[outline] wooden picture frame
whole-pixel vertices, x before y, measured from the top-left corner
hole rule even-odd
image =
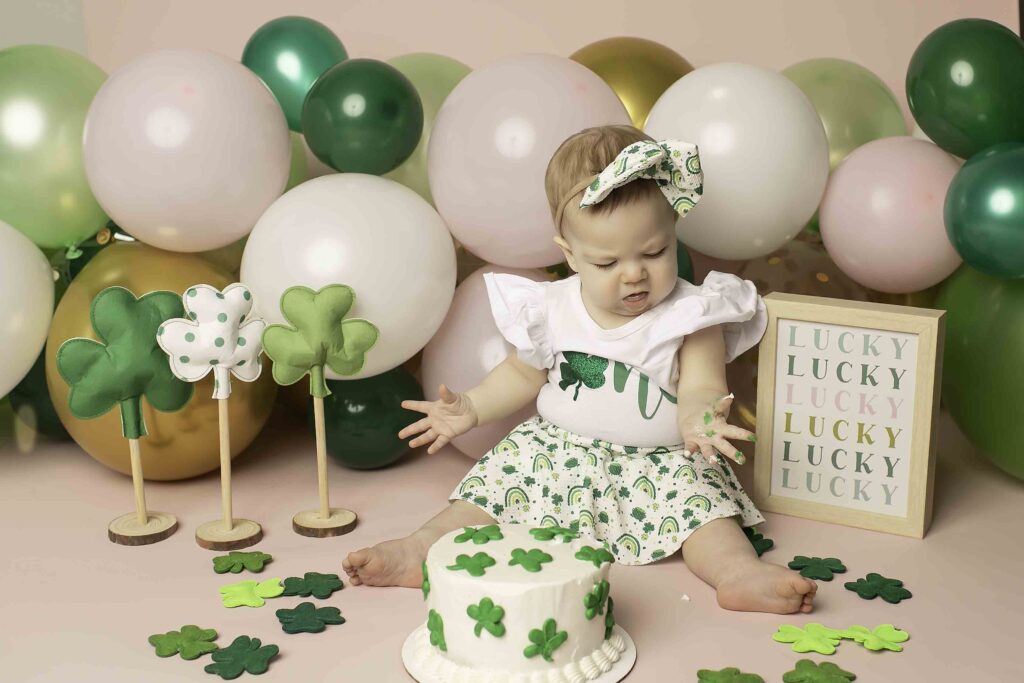
[[[936,421],[938,414],[945,311],[774,292],[765,297],[769,322],[759,350],[754,500],[761,510],[918,538],[924,537],[931,520],[935,462]]]

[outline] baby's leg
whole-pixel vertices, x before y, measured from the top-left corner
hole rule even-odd
[[[683,542],[682,550],[685,562],[692,572],[717,590],[717,599],[720,606],[730,610],[768,612],[782,614],[812,611],[812,603],[817,587],[815,583],[786,568],[760,560],[747,538],[734,518],[719,518],[702,525]]]
[[[448,532],[461,527],[495,523],[494,519],[480,508],[470,503],[460,500],[452,503],[444,510],[407,537],[383,542],[351,553],[343,560],[342,565],[353,585],[420,587],[423,581],[422,566],[429,548],[436,540]]]

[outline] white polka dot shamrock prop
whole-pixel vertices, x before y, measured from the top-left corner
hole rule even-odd
[[[291,287],[281,295],[280,311],[290,325],[275,324],[267,327],[263,335],[264,350],[273,361],[273,378],[279,385],[290,385],[310,374],[310,392],[313,397],[320,508],[300,512],[293,517],[293,530],[302,535],[314,537],[337,536],[351,531],[356,523],[356,514],[350,510],[330,507],[328,494],[326,445],[323,398],[331,393],[325,382],[325,366],[340,376],[354,375],[364,367],[367,354],[379,339],[379,331],[376,325],[364,319],[345,318],[355,302],[355,291],[346,285],[332,283],[317,291],[301,286]]]
[[[231,392],[231,375],[245,382],[255,381],[261,373],[262,336],[266,323],[252,314],[252,295],[242,283],[234,283],[222,291],[203,283],[188,288],[181,299],[184,312],[183,317],[167,320],[159,329],[156,339],[161,349],[168,355],[170,370],[178,378],[187,382],[196,382],[214,372],[214,398],[218,400],[219,412],[222,519],[206,522],[197,528],[196,541],[202,547],[213,550],[232,550],[253,545],[262,539],[262,527],[252,520],[235,518],[232,513],[230,432],[228,402]]]

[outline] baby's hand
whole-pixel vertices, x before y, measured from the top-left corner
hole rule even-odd
[[[755,434],[740,427],[729,424],[726,420],[734,396],[730,394],[716,400],[706,411],[688,416],[681,421],[680,426],[685,448],[692,452],[699,450],[706,459],[713,464],[717,464],[719,459],[715,454],[716,450],[740,464],[745,462],[745,455],[729,443],[728,439],[755,441]]]
[[[465,393],[451,392],[443,383],[440,387],[440,399],[435,401],[402,401],[401,407],[425,413],[427,417],[407,426],[398,433],[398,437],[403,439],[414,434],[425,432],[408,443],[413,448],[434,441],[428,448],[428,453],[434,453],[448,443],[452,439],[468,431],[478,424],[478,416],[472,402]]]

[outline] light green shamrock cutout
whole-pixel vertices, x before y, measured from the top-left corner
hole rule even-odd
[[[365,355],[379,340],[379,330],[375,325],[364,319],[343,319],[355,302],[355,293],[350,287],[339,284],[325,286],[316,292],[304,286],[291,287],[282,294],[280,305],[281,312],[291,325],[274,324],[267,327],[262,338],[265,352],[273,361],[273,376],[278,385],[291,385],[309,373],[311,394],[318,399],[331,395],[325,381],[325,365],[341,376],[353,375],[360,371],[365,363]]]
[[[783,674],[783,683],[847,683],[856,679],[856,675],[842,669],[830,662],[823,662],[818,664],[808,659],[801,659],[796,664],[795,669]]]
[[[473,527],[464,527],[464,531],[453,539],[455,543],[464,543],[470,541],[478,545],[500,540],[504,538],[499,528],[495,523],[491,525],[483,526],[478,529]]]
[[[604,614],[605,604],[609,596],[610,583],[606,580],[603,580],[594,585],[593,590],[584,596],[585,615],[588,620],[592,620],[597,615]]]
[[[179,295],[166,291],[151,292],[139,298],[123,287],[109,287],[98,293],[91,304],[90,313],[93,328],[100,341],[84,338],[69,339],[62,344],[56,354],[57,369],[70,388],[69,409],[80,420],[101,417],[116,405],[120,406],[123,434],[127,439],[137,439],[147,434],[141,408],[143,395],[154,409],[163,412],[178,411],[188,403],[192,395],[192,385],[176,378],[169,368],[166,357],[157,344],[157,333],[164,320],[182,316],[182,304]]]
[[[456,558],[456,563],[447,567],[451,571],[466,570],[471,576],[478,577],[484,575],[486,568],[493,566],[497,563],[492,557],[483,552],[478,552],[471,557],[465,554],[459,554]]]
[[[553,558],[551,555],[539,549],[532,549],[528,552],[519,547],[511,551],[511,558],[509,562],[509,566],[521,566],[527,571],[533,573],[539,572],[542,568],[542,564],[552,562]]]
[[[792,650],[799,653],[816,652],[825,655],[830,655],[834,653],[836,648],[843,636],[843,632],[826,627],[818,623],[809,623],[803,629],[792,625],[781,625],[773,637],[775,641],[783,643],[792,643]]]
[[[870,630],[863,626],[857,625],[851,626],[842,632],[843,637],[850,638],[863,645],[866,649],[874,651],[886,650],[900,652],[904,649],[899,644],[907,641],[910,637],[908,633],[897,628],[890,624],[878,625],[874,630]]]
[[[504,608],[495,605],[491,599],[484,597],[478,605],[468,605],[466,614],[477,622],[474,628],[475,635],[479,638],[484,628],[495,637],[502,637],[506,631],[505,627],[501,622],[505,613]]]
[[[246,580],[236,583],[223,586],[219,589],[222,596],[222,602],[225,607],[231,608],[239,606],[260,607],[265,604],[265,599],[279,597],[284,591],[280,578],[273,578],[262,582],[258,582],[254,580]]]
[[[194,625],[186,625],[181,627],[180,631],[172,631],[162,634],[149,635],[148,642],[155,647],[156,654],[161,657],[167,657],[179,653],[182,659],[193,660],[205,654],[218,649],[217,645],[211,641],[215,640],[218,636],[217,631],[213,629],[202,629]]]

